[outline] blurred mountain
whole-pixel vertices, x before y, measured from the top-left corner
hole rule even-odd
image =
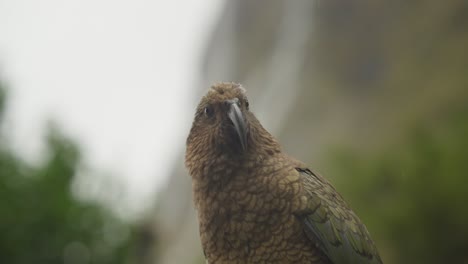
[[[467,263],[468,211],[462,201],[468,201],[466,170],[468,119],[468,55],[465,51],[468,46],[468,3],[462,0],[444,1],[379,1],[363,0],[291,1],[242,0],[226,2],[223,13],[209,41],[202,70],[203,81],[197,87],[200,95],[216,80],[240,82],[247,88],[252,109],[268,130],[278,137],[286,151],[320,171],[335,184],[365,223],[376,241],[385,263]],[[198,237],[198,226],[191,198],[190,179],[183,167],[183,154],[171,177],[167,188],[161,195],[152,226],[159,239],[150,250],[152,256],[147,263],[204,263]],[[193,98],[194,106],[200,98]]]

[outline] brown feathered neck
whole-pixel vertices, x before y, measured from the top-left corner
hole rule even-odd
[[[260,163],[268,158],[281,153],[280,145],[272,135],[262,126],[253,113],[249,109],[249,103],[244,89],[241,85],[233,83],[219,83],[212,86],[207,93],[201,100],[197,108],[194,120],[187,140],[186,153],[186,165],[192,178],[208,178],[219,168],[219,164],[223,164],[223,169],[229,172],[247,166],[253,163]]]

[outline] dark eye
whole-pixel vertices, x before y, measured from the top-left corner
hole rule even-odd
[[[245,102],[246,109],[248,110],[249,108],[249,103],[247,99]]]
[[[211,106],[208,106],[204,108],[204,114],[208,117],[212,117],[213,115],[213,110]]]

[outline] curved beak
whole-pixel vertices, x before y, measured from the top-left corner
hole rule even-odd
[[[247,128],[244,116],[237,103],[237,100],[230,100],[228,101],[229,105],[228,116],[232,122],[233,124],[240,141],[242,149],[243,150],[245,151],[247,147]]]

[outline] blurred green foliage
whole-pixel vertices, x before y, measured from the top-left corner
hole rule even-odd
[[[468,178],[465,174],[468,170],[468,103],[464,109],[451,113],[435,126],[419,124],[408,130],[406,140],[380,151],[378,155],[360,154],[350,149],[337,151],[330,160],[334,163],[339,180],[337,186],[347,198],[351,200],[352,204],[374,235],[379,234],[375,238],[389,263],[468,263],[467,241],[468,233],[468,190]]]
[[[13,153],[9,148],[7,139],[0,135],[0,263],[127,263],[129,259],[129,247],[131,239],[131,229],[103,208],[95,204],[86,203],[78,200],[72,195],[71,184],[79,167],[80,153],[78,147],[55,128],[51,128],[46,139],[48,151],[40,165],[36,166],[31,166]],[[5,104],[5,90],[0,87],[0,117]]]
[[[466,49],[468,45],[468,1],[389,1],[325,0],[315,11],[316,22],[319,26],[315,35],[316,44],[310,60],[318,65],[315,76],[320,82],[309,81],[323,89],[310,89],[310,94],[302,97],[305,105],[314,95],[327,103],[316,108],[318,115],[333,124],[348,124],[344,126],[337,125],[332,127],[337,134],[334,145],[324,160],[322,169],[365,223],[376,242],[385,263],[468,263],[468,205],[468,178],[466,174],[468,167],[468,56]],[[331,107],[329,102],[340,102]],[[333,115],[326,114],[332,111],[338,111]],[[343,119],[332,119],[335,115]]]

